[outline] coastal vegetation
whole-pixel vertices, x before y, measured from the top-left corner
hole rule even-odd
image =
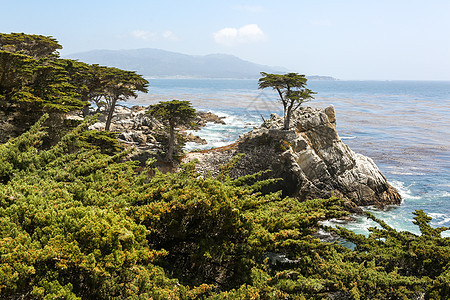
[[[119,69],[110,67],[99,77],[104,81],[102,85],[104,88],[104,98],[107,100],[109,113],[106,121],[105,130],[109,131],[112,119],[112,118],[117,101],[120,100],[125,101],[131,97],[136,98],[137,96],[137,92],[142,92],[147,93],[148,81],[141,76],[132,71],[126,71]]]
[[[420,230],[420,234],[398,231],[370,214],[365,214],[376,223],[368,236],[356,234],[344,228],[325,226],[323,221],[348,217],[349,213],[342,209],[343,201],[336,197],[306,200],[283,196],[281,191],[267,192],[266,187],[276,184],[278,179],[262,179],[266,171],[235,178],[228,173],[241,157],[237,157],[221,167],[217,177],[197,173],[194,162],[180,166],[177,172],[162,173],[156,168],[154,159],[149,159],[144,166],[127,158],[133,150],[120,144],[112,132],[90,130],[97,117],[89,116],[77,124],[67,124],[63,114],[72,111],[85,109],[90,102],[109,100],[100,92],[107,89],[108,84],[89,70],[103,67],[55,58],[59,44],[51,37],[12,34],[0,36],[0,110],[3,115],[12,116],[17,128],[16,135],[0,144],[0,299],[444,299],[448,299],[450,292],[450,239],[440,236],[448,227],[434,228],[430,226],[431,219],[422,211],[415,211],[414,223]],[[173,115],[177,116],[173,124],[188,123],[195,112],[188,102],[173,100],[175,111],[163,111],[168,104],[159,103],[149,110],[167,121]],[[129,90],[120,94],[132,96],[138,89],[147,89],[147,82],[138,80],[138,84],[127,86]],[[35,121],[33,125],[20,125],[19,115],[25,118],[30,111],[34,114],[26,122]],[[46,144],[49,136],[58,129],[50,144]],[[8,122],[2,122],[2,128],[10,126]],[[138,79],[133,72],[128,79]],[[292,147],[287,142],[279,147]],[[64,128],[54,124],[66,124]]]
[[[31,35],[20,33],[2,34],[0,36],[0,108],[6,119],[10,119],[9,123],[10,127],[9,132],[4,132],[1,140],[5,141],[12,136],[16,136],[25,131],[41,117],[43,113],[49,113],[47,124],[51,130],[49,134],[49,141],[55,143],[61,136],[64,131],[71,127],[65,120],[65,114],[82,109],[88,110],[90,103],[94,104],[98,107],[104,105],[109,112],[107,118],[105,130],[109,130],[114,109],[117,101],[137,97],[137,92],[147,92],[148,82],[141,76],[132,71],[127,71],[115,68],[88,64],[68,59],[60,59],[57,50],[63,48],[54,38],[38,35]]]
[[[280,192],[265,194],[259,192],[264,186],[272,184],[273,180],[257,181],[259,174],[232,179],[226,174],[230,166],[224,166],[218,178],[198,176],[192,164],[184,165],[179,172],[163,174],[151,166],[151,160],[143,170],[133,162],[122,161],[128,152],[102,153],[101,147],[86,143],[87,127],[92,120],[87,120],[65,136],[58,144],[46,150],[38,150],[45,132],[41,129],[45,117],[24,134],[0,146],[0,292],[3,299],[19,298],[116,299],[128,298],[145,299],[306,299],[314,298],[351,299],[414,299],[424,295],[426,299],[446,299],[450,291],[450,238],[441,238],[441,232],[448,228],[430,228],[430,218],[421,211],[416,211],[415,222],[421,230],[421,235],[397,231],[369,214],[380,226],[372,229],[369,236],[358,235],[343,228],[331,228],[321,225],[320,221],[347,215],[340,207],[341,201],[336,198],[302,201],[292,198],[282,198]],[[319,229],[331,232],[354,244],[354,249],[346,248],[338,242],[324,242],[317,234]]]
[[[152,105],[149,108],[148,113],[155,118],[167,123],[169,128],[169,134],[168,149],[166,155],[167,160],[171,161],[173,158],[175,146],[175,141],[176,137],[175,128],[178,126],[183,125],[189,128],[195,128],[192,122],[196,116],[196,112],[189,101],[171,100],[173,101],[163,101],[158,104]]]
[[[0,34],[0,107],[5,119],[9,120],[9,128],[3,128],[1,135],[1,140],[6,141],[8,137],[16,136],[30,128],[40,117],[45,111],[50,117],[47,123],[51,129],[49,137],[59,139],[65,124],[63,118],[65,113],[83,108],[87,104],[81,97],[66,70],[66,61],[57,59],[58,55],[57,50],[63,48],[51,37],[13,33],[11,34]]]

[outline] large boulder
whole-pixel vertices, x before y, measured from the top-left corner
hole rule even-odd
[[[232,157],[241,153],[245,154],[231,172],[231,176],[236,177],[270,169],[269,177],[282,178],[272,189],[282,189],[286,195],[297,197],[302,200],[307,199],[328,197],[333,194],[348,200],[359,206],[375,205],[379,207],[394,204],[398,204],[402,201],[399,193],[388,183],[385,177],[371,159],[360,154],[353,152],[340,138],[336,130],[336,119],[333,105],[323,109],[316,109],[308,107],[301,108],[293,114],[291,130],[282,130],[284,120],[279,116],[274,114],[259,127],[240,137],[235,145],[201,153],[193,153],[187,156],[186,160],[198,159],[199,163],[197,167],[200,172],[217,174],[219,165],[224,163]]]

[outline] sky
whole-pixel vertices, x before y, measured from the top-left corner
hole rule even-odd
[[[156,0],[137,1],[131,0],[86,1],[44,0],[0,0],[0,33],[21,32],[55,37],[62,45],[61,55],[100,49],[125,49],[154,48],[194,55],[218,53],[232,54],[249,61],[270,66],[281,66],[291,71],[309,75],[327,75],[343,80],[450,80],[450,0],[320,0],[236,1],[192,0],[186,1]]]

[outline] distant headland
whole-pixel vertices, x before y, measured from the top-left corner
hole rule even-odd
[[[315,75],[309,76],[307,75],[308,80],[317,80],[328,81],[332,81],[339,80],[331,76],[325,76]]]
[[[258,64],[244,60],[232,55],[222,54],[212,54],[200,56],[195,55],[191,55],[150,48],[126,50],[96,50],[66,55],[65,58],[76,59],[88,63],[102,65],[135,71],[145,77],[150,78],[185,79],[202,78],[225,79],[256,79],[260,77],[260,72],[277,73],[284,73],[290,70],[283,67],[276,67]],[[330,76],[315,76],[306,76],[311,80],[337,80]]]

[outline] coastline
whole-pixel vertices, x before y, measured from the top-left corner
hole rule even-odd
[[[310,83],[311,88],[319,92],[314,100],[307,104],[316,107],[325,107],[331,103],[335,104],[338,121],[337,125],[340,135],[352,150],[371,157],[387,177],[401,191],[404,201],[401,206],[387,211],[372,211],[378,216],[394,227],[405,230],[417,231],[417,227],[411,223],[413,210],[422,209],[429,214],[437,214],[432,222],[433,226],[450,226],[450,141],[446,132],[446,116],[450,116],[450,82],[420,81],[371,82],[363,81],[345,81],[316,81]],[[150,91],[151,99],[142,102],[150,104],[163,99],[169,100],[175,97],[193,101],[195,107],[229,116],[226,120],[227,125],[208,125],[196,134],[201,137],[213,141],[213,145],[223,146],[237,139],[243,132],[238,130],[248,131],[262,122],[260,113],[267,119],[271,112],[279,112],[279,103],[270,99],[270,94],[266,92],[267,98],[261,98],[255,83],[250,80],[230,81],[223,85],[220,80],[204,81],[174,80],[155,80]],[[363,221],[353,224],[355,228],[361,228],[357,232],[366,232]],[[126,104],[140,104],[139,98]],[[234,121],[238,126],[231,126]]]

